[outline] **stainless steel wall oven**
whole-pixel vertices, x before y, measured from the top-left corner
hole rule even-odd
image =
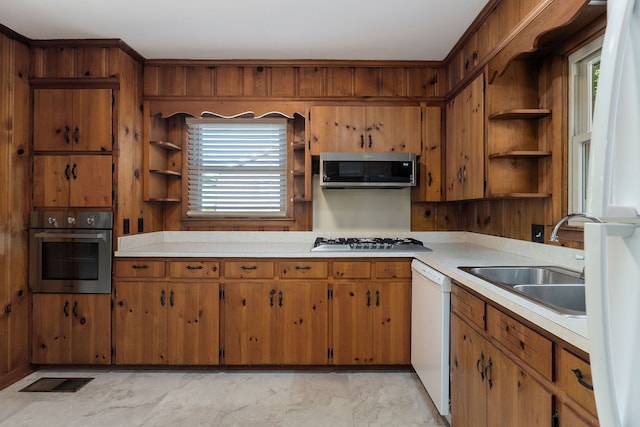
[[[29,288],[36,293],[111,293],[113,212],[35,211],[31,215],[29,273]]]

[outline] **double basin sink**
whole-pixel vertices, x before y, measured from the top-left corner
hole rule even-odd
[[[552,266],[483,266],[479,267],[459,267],[464,271],[507,290],[541,304],[562,315],[578,317],[586,315],[585,300],[585,287],[584,280],[579,273],[563,268]]]

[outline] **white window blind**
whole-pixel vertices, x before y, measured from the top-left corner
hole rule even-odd
[[[189,119],[187,120],[188,132],[188,216],[285,216],[287,204],[287,119]]]

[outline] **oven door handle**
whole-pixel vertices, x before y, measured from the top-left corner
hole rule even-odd
[[[105,239],[106,237],[105,233],[91,233],[87,234],[79,233],[55,233],[41,232],[39,233],[35,233],[33,237],[40,238],[61,238],[84,239]]]

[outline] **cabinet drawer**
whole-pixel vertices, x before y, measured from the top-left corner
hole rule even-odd
[[[274,264],[270,261],[263,261],[247,260],[245,261],[229,261],[224,263],[225,272],[224,273],[225,277],[230,278],[241,278],[245,279],[250,278],[274,278]]]
[[[150,278],[155,277],[165,277],[165,261],[135,260],[119,260],[115,262],[115,276],[119,278],[129,277],[136,278],[141,278],[146,277]]]
[[[219,277],[219,261],[173,261],[169,263],[169,276],[175,278],[215,278]]]
[[[524,325],[493,307],[489,306],[487,309],[487,329],[490,335],[533,368],[550,380],[552,377],[552,361],[553,357],[552,348],[552,342],[546,338]]]
[[[333,269],[332,273],[334,278],[340,279],[361,278],[371,278],[371,263],[367,262],[335,261],[333,264]]]
[[[383,262],[375,262],[375,272],[376,278],[411,278],[411,263],[408,261],[387,261]]]
[[[281,278],[327,278],[328,272],[328,266],[327,262],[292,261],[279,262],[279,273]]]
[[[577,357],[565,349],[563,349],[558,353],[557,381],[562,388],[566,391],[568,395],[593,415],[597,416],[594,393],[585,386],[593,384],[590,366],[589,363]],[[581,376],[585,385],[580,383],[578,376]]]
[[[451,311],[456,313],[468,320],[483,330],[485,329],[485,303],[481,300],[458,286],[453,286],[451,296]]]

